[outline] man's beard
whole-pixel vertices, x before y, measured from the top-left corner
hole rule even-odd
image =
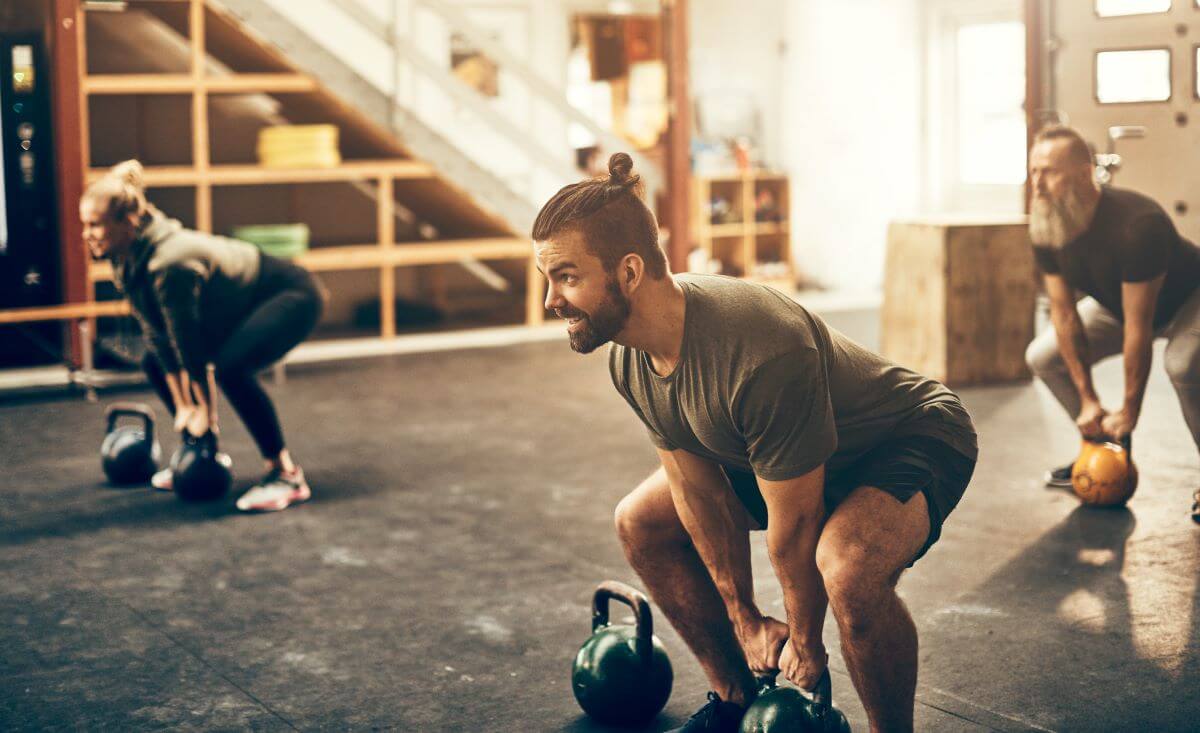
[[[1037,246],[1050,246],[1059,249],[1083,233],[1088,227],[1091,214],[1077,187],[1072,186],[1067,188],[1061,200],[1057,201],[1049,197],[1033,196],[1030,203],[1029,232],[1032,243]]]
[[[629,317],[631,309],[629,301],[621,291],[615,279],[609,278],[606,284],[607,297],[590,314],[576,309],[560,309],[557,314],[564,319],[583,317],[577,330],[569,332],[569,340],[571,348],[578,353],[587,354],[612,340],[624,327]]]

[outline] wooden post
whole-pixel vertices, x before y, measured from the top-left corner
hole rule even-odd
[[[1046,41],[1044,23],[1044,9],[1042,0],[1024,0],[1023,9],[1025,36],[1025,98],[1024,107],[1027,129],[1027,170],[1028,168],[1028,150],[1040,124],[1038,113],[1045,101],[1044,74],[1046,67]],[[1027,177],[1025,188],[1025,210],[1028,214],[1031,192],[1030,183]]]
[[[749,278],[758,276],[755,267],[758,261],[758,255],[754,197],[755,179],[749,171],[742,171],[740,175],[742,217],[743,227],[743,276]]]
[[[78,0],[54,0],[51,7],[46,35],[51,65],[52,110],[55,123],[54,145],[57,170],[57,189],[59,208],[59,238],[63,302],[78,303],[94,299],[88,279],[88,258],[82,242],[82,232],[77,206],[83,191],[84,172],[90,161],[87,119],[87,100],[81,89],[81,80],[85,72],[84,17]],[[79,334],[74,328],[67,332],[69,361],[75,366],[80,365],[82,345]]]
[[[395,221],[394,182],[390,175],[384,174],[379,181],[377,207],[377,224],[379,247],[386,252],[392,250],[395,244]],[[381,336],[386,339],[396,336],[396,314],[395,269],[392,263],[385,261],[380,266],[380,306]]]
[[[527,263],[526,321],[526,325],[540,325],[544,322],[545,314],[544,298],[545,286],[543,276],[537,268],[535,257],[530,256]]]
[[[690,224],[690,121],[691,101],[689,87],[688,48],[688,0],[662,0],[663,30],[664,47],[668,73],[668,105],[669,123],[666,138],[666,175],[667,201],[666,224],[670,234],[668,257],[672,271],[681,272],[687,270],[687,259],[691,247]]]
[[[213,228],[212,215],[212,189],[209,177],[210,159],[208,108],[208,95],[204,81],[206,74],[205,4],[203,0],[190,0],[189,17],[189,29],[191,48],[191,74],[193,82],[192,102],[193,164],[198,174],[195,192],[196,218],[196,229],[211,233]]]

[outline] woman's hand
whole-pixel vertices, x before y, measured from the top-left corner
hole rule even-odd
[[[196,409],[193,405],[177,405],[174,417],[174,431],[181,434],[187,427]]]
[[[195,437],[201,437],[215,425],[214,412],[211,399],[206,394],[201,384],[193,380],[190,383],[193,400],[193,409],[187,418],[185,426],[188,433]]]
[[[210,427],[209,410],[205,407],[198,407],[192,410],[186,422],[186,430],[194,437],[200,437],[209,431]]]

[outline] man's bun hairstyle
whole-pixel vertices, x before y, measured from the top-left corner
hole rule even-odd
[[[535,241],[546,241],[565,233],[574,232],[581,234],[589,250],[601,260],[607,270],[611,273],[625,255],[635,253],[643,259],[648,275],[659,280],[668,273],[666,258],[659,244],[657,220],[641,199],[644,189],[640,175],[633,173],[633,160],[626,152],[612,154],[608,162],[609,175],[585,180],[562,187],[541,209],[533,225],[532,236]]]

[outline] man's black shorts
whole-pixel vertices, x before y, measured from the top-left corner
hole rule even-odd
[[[918,490],[925,495],[930,521],[930,531],[926,542],[912,562],[922,557],[940,537],[943,522],[960,500],[972,476],[976,462],[938,439],[925,436],[905,436],[882,444],[868,452],[836,475],[827,478],[824,494],[826,511],[831,514],[839,503],[858,487],[869,486],[883,490],[905,504]],[[761,529],[767,526],[766,508],[753,474],[723,465],[734,491]]]

